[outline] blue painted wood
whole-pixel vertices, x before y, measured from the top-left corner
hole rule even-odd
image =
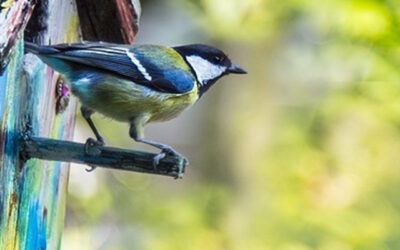
[[[71,140],[73,135],[74,119],[76,104],[73,100],[64,113],[56,115],[56,83],[59,76],[32,55],[23,55],[22,32],[32,10],[27,7],[37,2],[36,7],[45,16],[33,16],[35,23],[27,33],[32,40],[46,44],[66,43],[79,41],[79,24],[75,1],[55,0],[20,0],[6,2],[12,7],[0,9],[0,72],[9,61],[7,68],[0,78],[0,249],[12,250],[17,249],[56,249],[60,247],[65,211],[66,193],[69,170],[69,164],[56,161],[45,161],[34,158],[24,163],[19,156],[19,151],[21,147],[19,135],[29,128],[32,136],[67,140]],[[132,29],[131,25],[137,24],[140,6],[138,0],[114,0],[117,13],[112,15],[119,17],[121,27],[117,29],[125,42],[132,42],[137,30]],[[97,28],[104,29],[102,24],[109,21],[102,19]],[[96,10],[99,6],[95,4],[91,9]],[[99,36],[97,40],[107,40]]]
[[[0,249],[59,249],[64,221],[66,196],[69,168],[67,163],[32,160],[24,164],[19,158],[19,134],[30,124],[32,133],[38,136],[63,139],[72,139],[73,133],[76,103],[72,101],[64,114],[56,115],[56,102],[55,89],[58,75],[33,56],[24,55],[22,36],[4,73],[0,78]],[[49,16],[46,22],[48,30],[42,33],[39,40],[56,42],[57,43],[78,41],[78,21],[74,1],[49,0],[47,5]]]

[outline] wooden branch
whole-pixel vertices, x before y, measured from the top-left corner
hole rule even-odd
[[[135,36],[138,31],[138,26],[141,9],[139,0],[76,0],[81,26],[83,39],[90,41],[102,41],[118,43],[126,43],[133,44]]]
[[[85,144],[68,141],[57,140],[45,138],[33,137],[26,138],[22,137],[20,141],[20,154],[25,159],[35,158],[54,161],[71,162],[80,163],[114,169],[132,171],[144,173],[171,176],[175,178],[182,178],[186,166],[185,159],[168,156],[160,160],[159,164],[155,169],[153,166],[153,158],[157,155],[152,153],[100,146],[93,146],[90,151],[95,153],[91,154],[85,153]]]
[[[35,6],[36,0],[20,0],[18,1],[11,1],[2,2],[0,12],[0,75],[2,74],[5,68],[10,60],[10,56],[13,54],[17,41],[24,29],[29,20]]]

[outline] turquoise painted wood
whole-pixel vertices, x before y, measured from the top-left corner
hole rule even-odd
[[[68,163],[53,162],[38,160],[29,160],[25,165],[21,162],[18,152],[20,146],[18,135],[26,129],[27,124],[31,124],[32,135],[36,136],[71,140],[73,136],[74,118],[76,104],[72,101],[66,111],[62,114],[56,115],[56,93],[55,89],[58,75],[33,56],[29,55],[24,56],[22,39],[20,38],[9,63],[0,79],[0,249],[58,249],[60,245],[64,220],[69,167]],[[49,0],[48,5],[47,30],[41,34],[38,40],[55,43],[79,41],[79,26],[75,1]]]

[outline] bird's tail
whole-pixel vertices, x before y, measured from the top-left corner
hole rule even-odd
[[[43,55],[46,54],[51,54],[59,51],[54,48],[53,48],[50,46],[44,46],[38,45],[34,43],[26,41],[24,41],[24,50],[26,53],[29,52],[35,54],[39,54]]]
[[[36,44],[30,42],[24,41],[24,50],[25,52],[29,52],[34,54],[38,54],[39,52],[39,46]]]

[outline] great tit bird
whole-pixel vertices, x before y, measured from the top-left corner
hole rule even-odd
[[[211,46],[200,44],[195,44],[173,47],[168,47],[152,45],[124,45],[100,42],[90,42],[41,46],[25,41],[25,51],[35,54],[45,63],[66,77],[68,81],[73,94],[78,97],[82,105],[81,112],[95,135],[97,141],[89,138],[87,142],[104,145],[104,141],[92,121],[91,116],[95,111],[119,121],[128,122],[130,126],[129,134],[135,141],[151,145],[161,150],[154,159],[154,167],[167,154],[183,157],[175,150],[171,146],[150,140],[144,138],[144,126],[150,122],[170,120],[195,103],[219,78],[230,73],[245,74],[245,70],[231,61],[224,52]]]

